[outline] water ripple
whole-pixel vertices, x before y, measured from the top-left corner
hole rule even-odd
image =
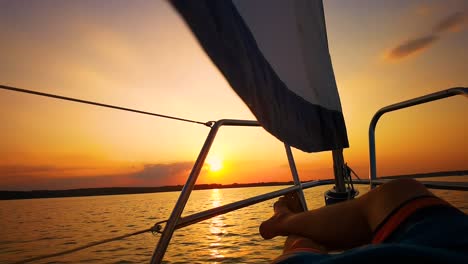
[[[178,196],[176,192],[167,193],[71,198],[19,200],[1,202],[2,224],[0,247],[0,264],[45,254],[49,254],[113,236],[148,227],[156,220],[165,219],[169,214]],[[273,200],[221,216],[215,217],[176,231],[167,251],[164,263],[258,263],[267,262],[281,253],[284,239],[263,240],[258,233],[258,226],[262,220],[271,217]],[[50,262],[39,263],[88,263],[92,264],[131,263],[148,263],[159,237],[145,234],[120,241],[111,243],[68,255],[62,258],[57,258]],[[274,190],[278,187],[262,187],[257,188],[222,189],[215,192],[211,190],[194,191],[185,210],[196,212],[203,208],[208,209]],[[309,206],[312,210],[323,205],[323,192],[331,186],[324,186],[305,191]],[[464,210],[468,210],[468,201],[465,193],[451,192],[436,193]]]

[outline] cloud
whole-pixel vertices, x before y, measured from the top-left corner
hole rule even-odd
[[[9,175],[18,174],[19,174],[42,173],[54,171],[58,168],[51,166],[42,165],[38,166],[18,165],[2,165],[4,166],[0,166],[0,175],[9,174]]]
[[[434,28],[434,32],[440,33],[449,32],[457,32],[461,30],[468,17],[466,12],[457,12],[448,16],[440,21]]]
[[[145,164],[141,169],[133,170],[133,172],[123,172],[127,169],[122,167],[122,172],[117,168],[112,169],[112,171],[86,168],[82,167],[69,167],[65,168],[43,165],[38,166],[24,165],[8,165],[0,166],[0,190],[9,190],[68,189],[85,188],[108,187],[145,187],[183,184],[187,178],[194,162],[176,162],[172,163]]]
[[[433,43],[440,38],[436,35],[430,35],[421,37],[407,41],[399,45],[388,52],[386,58],[393,60],[396,60],[404,58],[422,51],[430,47]]]
[[[8,175],[12,176],[19,175],[19,176],[30,175],[44,176],[52,174],[63,174],[76,172],[88,170],[92,170],[95,168],[89,167],[62,167],[46,165],[0,165],[0,178],[4,175]]]
[[[385,57],[386,59],[393,60],[398,60],[409,57],[411,55],[417,54],[430,48],[434,43],[442,38],[443,33],[450,32],[457,32],[461,30],[468,17],[466,11],[460,12],[455,12],[439,21],[433,28],[433,33],[422,37],[414,38],[399,44],[388,52]]]
[[[160,164],[146,164],[142,170],[137,172],[130,175],[133,178],[143,181],[147,184],[149,183],[170,185],[171,184],[180,184],[179,180],[181,176],[188,176],[188,173],[193,166],[193,162],[176,162],[178,163]]]
[[[88,176],[73,176],[61,177],[56,175],[54,176],[48,176],[28,174],[20,174],[10,175],[2,175],[2,180],[0,183],[0,190],[21,190],[25,191],[30,190],[58,190],[71,189],[88,188],[111,187],[124,187],[135,186],[131,180],[127,175],[110,175]]]
[[[426,16],[432,13],[434,10],[433,6],[425,4],[420,4],[422,5],[418,5],[415,10],[415,13],[419,15]]]

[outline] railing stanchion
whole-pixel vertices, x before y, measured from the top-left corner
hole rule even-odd
[[[294,159],[290,146],[286,144],[284,144],[286,152],[288,159],[289,166],[291,171],[294,183],[295,186],[299,186],[301,188],[296,191],[304,211],[308,210],[307,206],[307,202],[306,202],[302,186],[302,184],[299,177]]]
[[[182,190],[170,216],[159,240],[158,244],[153,253],[150,264],[161,263],[173,234],[180,219],[182,213],[194,187],[197,179],[205,161],[207,155],[215,138],[218,131],[221,126],[259,126],[258,121],[238,120],[223,119],[215,122],[211,128],[209,133],[186,182]]]

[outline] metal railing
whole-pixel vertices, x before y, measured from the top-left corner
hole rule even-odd
[[[205,211],[201,212],[182,218],[181,215],[192,191],[202,168],[208,153],[220,127],[223,126],[245,126],[256,127],[261,125],[256,121],[242,120],[222,119],[213,124],[188,178],[182,190],[158,242],[152,256],[151,263],[161,263],[173,234],[175,230],[213,217],[222,214],[248,206],[293,192],[297,192],[303,208],[307,208],[304,195],[302,189],[327,184],[332,184],[333,180],[314,182],[306,184],[302,184],[299,178],[291,149],[289,145],[285,144],[285,148],[292,175],[294,186],[285,188],[277,191],[257,196]]]
[[[334,179],[327,180],[323,180],[301,183],[290,146],[285,143],[285,148],[294,184],[295,185],[278,190],[231,203],[215,208],[181,217],[183,211],[206,159],[208,153],[219,129],[222,126],[238,126],[257,127],[261,125],[256,121],[223,119],[215,122],[202,122],[148,112],[73,98],[67,97],[0,85],[0,89],[2,89],[31,94],[98,106],[160,117],[201,124],[211,127],[210,131],[200,152],[185,185],[184,186],[163,231],[160,239],[151,259],[151,263],[161,263],[170,241],[175,230],[206,220],[210,218],[246,207],[293,192],[296,192],[304,209],[308,209],[305,200],[303,190],[314,187],[336,183]],[[353,182],[356,184],[362,184],[379,185],[391,180],[392,177],[377,179],[376,170],[375,145],[375,127],[380,117],[385,113],[412,106],[428,102],[461,94],[468,95],[468,88],[457,87],[388,106],[381,109],[375,114],[371,122],[369,130],[370,166],[371,170],[369,180],[357,180]],[[457,183],[421,181],[426,187],[436,189],[463,190],[468,191],[468,185],[458,186]]]
[[[376,152],[375,147],[375,128],[381,116],[386,113],[402,109],[421,104],[446,98],[457,95],[463,95],[467,96],[468,92],[468,88],[462,87],[455,87],[449,89],[437,92],[423,96],[393,104],[380,109],[373,117],[370,123],[369,130],[369,144],[370,166],[370,173],[369,177],[371,186],[372,186],[377,177]]]
[[[298,174],[290,146],[285,143],[285,148],[294,182],[294,186],[289,187],[236,202],[190,215],[182,218],[181,215],[191,193],[207,155],[218,131],[221,126],[259,126],[258,121],[236,120],[231,120],[226,119],[215,122],[195,163],[188,179],[173,210],[151,259],[151,263],[161,263],[172,236],[175,230],[181,228],[191,225],[218,215],[223,214],[280,196],[292,192],[298,192],[301,203],[306,210],[307,207],[303,193],[303,189],[329,184],[335,184],[334,180],[326,180],[301,183]],[[412,106],[460,94],[468,94],[468,89],[459,87],[450,89],[420,97],[385,107],[379,110],[374,116],[371,122],[369,132],[369,140],[371,163],[371,171],[369,180],[363,180],[355,181],[356,184],[361,184],[380,185],[390,180],[376,178],[375,139],[375,127],[380,117],[385,113]],[[468,186],[460,186],[447,182],[423,182],[427,187],[437,189],[468,190]]]

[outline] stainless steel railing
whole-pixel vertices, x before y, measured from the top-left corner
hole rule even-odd
[[[283,189],[267,193],[197,213],[187,216],[181,217],[183,210],[194,187],[205,160],[218,131],[221,126],[243,126],[256,127],[260,126],[257,121],[224,119],[214,122],[203,122],[165,115],[111,105],[68,97],[17,88],[8,86],[0,85],[0,89],[9,90],[17,92],[26,93],[63,100],[138,113],[205,125],[211,128],[209,133],[194,165],[188,179],[181,192],[178,200],[165,227],[161,237],[151,259],[151,263],[160,263],[163,258],[174,231],[210,218],[249,206],[293,192],[297,192],[304,208],[307,209],[303,189],[335,183],[333,179],[301,183],[296,167],[291,149],[289,145],[285,144],[285,148],[292,175],[294,186],[287,187]],[[356,184],[364,184],[379,185],[389,181],[391,177],[387,179],[377,179],[376,170],[375,145],[375,127],[380,117],[385,113],[412,106],[461,94],[468,95],[468,88],[457,87],[443,91],[416,98],[385,107],[379,110],[374,116],[371,122],[369,130],[370,166],[370,176],[369,180],[357,180],[353,182]],[[468,185],[458,185],[457,183],[445,182],[437,182],[423,181],[426,187],[436,189],[463,190],[468,191]]]
[[[190,215],[182,218],[181,215],[194,186],[207,155],[218,131],[221,126],[259,126],[259,123],[255,121],[239,120],[230,120],[226,119],[215,122],[195,163],[188,179],[173,210],[151,259],[151,263],[160,263],[163,258],[174,231],[176,230],[207,219],[277,197],[294,191],[298,193],[304,208],[307,208],[303,192],[303,189],[329,184],[333,184],[335,180],[326,180],[301,183],[298,174],[290,146],[285,143],[285,148],[294,182],[294,186],[235,202],[219,207]],[[457,87],[395,104],[380,109],[374,116],[371,122],[369,130],[370,166],[370,176],[369,180],[359,180],[354,182],[357,184],[370,184],[371,186],[385,183],[389,179],[377,179],[376,174],[375,141],[375,127],[380,117],[385,113],[444,98],[460,94],[468,94],[468,88]],[[423,182],[427,187],[437,189],[468,190],[468,185],[461,186],[448,182]]]
[[[456,87],[430,94],[401,102],[387,106],[378,110],[371,120],[369,128],[369,144],[370,166],[370,174],[369,176],[371,187],[377,178],[376,151],[375,144],[375,128],[380,118],[383,114],[405,108],[449,97],[457,95],[463,95],[467,96],[468,92],[468,88],[462,87]]]
[[[307,184],[302,184],[299,178],[290,146],[285,144],[285,148],[294,183],[294,186],[277,191],[261,195],[223,206],[181,218],[182,213],[196,182],[212,144],[221,126],[261,126],[257,121],[241,120],[224,119],[215,122],[211,127],[210,131],[200,152],[189,176],[182,190],[154,251],[152,256],[151,263],[161,263],[172,236],[175,230],[210,218],[222,214],[277,197],[292,192],[296,191],[302,204],[305,209],[307,208],[302,190],[305,187],[309,187],[333,183],[333,180],[319,182],[315,182]]]

